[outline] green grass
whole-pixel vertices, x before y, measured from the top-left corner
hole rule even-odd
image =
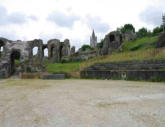
[[[96,63],[102,63],[113,62],[132,61],[148,60],[155,59],[165,59],[165,48],[160,48],[158,49],[154,48],[154,45],[158,37],[156,36],[154,37],[146,37],[139,39],[135,40],[134,42],[130,41],[127,41],[123,43],[123,51],[121,52],[114,52],[113,54],[105,56],[99,56],[95,58],[91,59],[87,61],[82,62],[70,63],[60,63],[48,64],[47,67],[47,71],[52,73],[61,72],[67,72],[83,70],[83,69],[88,67]]]
[[[49,64],[46,69],[48,73],[49,72],[51,73],[62,72],[66,72],[75,71],[79,71],[80,69],[80,62],[76,62],[74,63],[59,63]]]
[[[20,65],[20,61],[15,59],[14,62],[16,67],[18,67]]]
[[[165,48],[161,48],[157,49],[154,48],[150,49],[145,49],[134,51],[127,51],[118,53],[116,52],[110,55],[104,56],[100,56],[93,59],[91,59],[87,61],[82,62],[68,63],[60,63],[48,64],[47,67],[46,71],[52,73],[63,72],[67,72],[83,70],[83,69],[88,67],[96,63],[103,63],[114,62],[131,61],[149,60],[154,59],[165,59]]]
[[[122,45],[123,51],[133,51],[137,50],[144,49],[154,48],[155,43],[158,37],[156,36],[152,37],[146,37],[139,39],[138,39],[134,41],[125,41]]]
[[[165,48],[161,48],[157,49],[151,48],[153,49],[146,49],[134,51],[129,51],[118,53],[114,53],[110,55],[97,57],[93,59],[89,60],[85,62],[83,62],[80,64],[80,68],[81,70],[92,65],[96,63],[103,63],[114,62],[131,61],[149,60],[154,59],[154,60],[159,59],[165,59]]]

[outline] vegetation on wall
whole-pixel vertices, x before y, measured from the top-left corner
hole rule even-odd
[[[146,28],[142,27],[144,28],[139,29],[137,33],[136,32],[137,38],[140,38],[148,36],[152,36],[152,35],[151,31],[147,30],[147,28]]]
[[[83,45],[80,49],[83,51],[89,50],[93,50],[93,48],[89,45]]]
[[[120,28],[117,28],[117,32],[118,31],[122,33],[125,33],[127,31],[133,31],[135,34],[135,27],[131,24],[126,24]]]
[[[123,50],[122,52],[114,52],[113,54],[105,56],[99,56],[95,58],[88,60],[89,61],[79,62],[61,63],[47,64],[47,71],[52,73],[57,72],[63,72],[78,71],[85,68],[90,66],[91,65],[96,63],[115,62],[126,61],[141,60],[160,59],[165,59],[165,48],[161,48],[157,49],[153,47],[155,47],[155,43],[158,37],[159,36],[155,36],[153,37],[145,37],[138,39],[134,41],[128,41],[124,42],[122,46]]]
[[[104,39],[100,39],[102,40],[98,43],[97,44],[98,49],[99,48],[103,48],[103,45]]]

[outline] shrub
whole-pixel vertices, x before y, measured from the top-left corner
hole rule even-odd
[[[135,27],[131,24],[126,24],[120,28],[117,28],[117,31],[123,33],[125,33],[127,31],[133,31],[135,34]]]
[[[93,48],[88,45],[83,45],[81,48],[82,51],[91,50],[93,50]]]

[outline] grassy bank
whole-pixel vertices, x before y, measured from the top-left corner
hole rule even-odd
[[[113,53],[112,55],[104,56],[97,57],[88,61],[84,62],[80,64],[80,69],[83,69],[92,65],[93,64],[98,63],[115,62],[128,61],[143,60],[160,59],[165,59],[165,48],[160,48],[158,49],[146,49],[135,51],[130,51],[118,53]]]
[[[46,69],[48,70],[46,71],[52,73],[61,72],[66,72],[75,71],[79,71],[80,69],[80,63],[78,62],[74,62],[76,63],[59,63],[49,64]]]
[[[142,60],[159,59],[165,59],[165,48],[154,49],[154,48],[152,49],[141,50],[135,51],[130,51],[118,53],[114,53],[111,55],[97,57],[93,59],[86,61],[79,63],[81,62],[73,63],[59,63],[49,64],[47,67],[47,71],[53,73],[59,72],[63,72],[78,71],[90,66],[96,63],[116,62],[127,61]]]
[[[60,63],[48,64],[47,69],[47,71],[52,73],[61,72],[72,72],[81,70],[94,64],[97,63],[115,62],[130,61],[148,60],[155,59],[165,59],[165,48],[160,48],[158,49],[154,48],[158,37],[156,36],[154,37],[146,37],[132,41],[127,41],[122,44],[122,47],[123,51],[121,52],[114,52],[113,54],[105,56],[99,56],[93,59],[86,61],[82,62],[70,63]]]
[[[139,39],[138,39],[134,41],[125,41],[122,45],[123,52],[124,51],[134,51],[144,49],[150,49],[155,47],[156,41],[158,37],[159,36],[156,36],[152,37],[146,37]]]

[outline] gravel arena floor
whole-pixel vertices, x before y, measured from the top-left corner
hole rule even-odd
[[[126,81],[98,80],[32,80],[10,79],[5,80],[0,80],[0,127],[165,127],[165,83],[136,82]]]

